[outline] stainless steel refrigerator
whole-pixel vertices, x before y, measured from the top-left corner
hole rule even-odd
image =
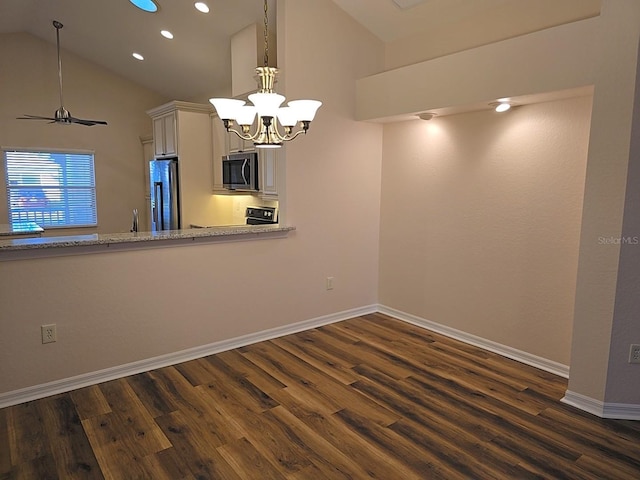
[[[175,157],[174,159],[167,159],[151,160],[149,163],[151,206],[151,231],[172,230],[181,229],[179,185],[178,168],[178,161]]]

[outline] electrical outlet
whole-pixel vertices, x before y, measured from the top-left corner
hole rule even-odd
[[[50,324],[48,325],[42,325],[41,330],[42,344],[57,342],[56,324]]]
[[[640,364],[640,344],[632,344],[630,348],[629,363],[633,363]]]
[[[327,277],[326,280],[326,290],[333,290],[334,286],[333,284],[334,280],[334,277]]]

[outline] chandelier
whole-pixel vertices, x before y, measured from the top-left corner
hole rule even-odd
[[[252,141],[256,148],[280,148],[283,142],[292,140],[301,134],[307,132],[317,110],[323,103],[316,100],[301,100],[289,101],[286,107],[280,107],[286,97],[273,92],[274,86],[278,72],[277,68],[268,66],[268,13],[267,0],[264,0],[264,66],[256,68],[259,87],[258,92],[249,95],[248,99],[253,104],[248,106],[244,100],[221,98],[213,98],[209,100],[215,108],[227,131],[232,132],[242,139],[248,141]],[[231,128],[236,124],[240,127],[241,131]],[[254,126],[256,114],[258,118],[258,123]],[[293,132],[297,125],[299,130]]]

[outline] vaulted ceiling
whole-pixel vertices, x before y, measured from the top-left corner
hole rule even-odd
[[[170,98],[188,99],[226,92],[231,81],[230,64],[230,36],[247,26],[256,22],[262,24],[264,12],[262,0],[208,0],[211,11],[207,15],[197,12],[190,0],[156,0],[160,7],[159,11],[153,14],[142,12],[125,0],[96,1],[78,0],[1,0],[0,5],[0,33],[26,32],[55,44],[55,31],[51,20],[57,20],[65,25],[60,34],[62,48],[92,61]],[[391,42],[435,28],[452,25],[514,5],[521,4],[523,0],[333,0],[336,4],[384,42]],[[553,8],[566,8],[566,2],[575,4],[576,0],[534,0]],[[269,0],[270,27],[275,29],[276,0]],[[161,29],[168,29],[175,35],[172,41],[159,36]],[[146,57],[142,62],[135,60],[131,55],[135,50]]]

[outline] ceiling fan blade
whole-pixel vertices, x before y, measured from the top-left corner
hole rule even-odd
[[[25,114],[23,117],[16,117],[16,119],[36,120],[50,120],[54,122],[56,121],[56,119],[51,117],[36,116],[32,115]]]
[[[87,126],[102,125],[107,125],[107,121],[81,119],[73,117],[70,117],[70,121],[71,123],[75,123]]]

